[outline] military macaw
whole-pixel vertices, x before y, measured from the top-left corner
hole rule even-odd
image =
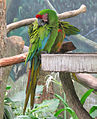
[[[59,48],[60,48],[63,41],[66,35],[74,35],[78,33],[79,31],[80,30],[71,25],[67,22],[61,21],[58,20],[58,17],[55,11],[49,9],[45,9],[41,11],[36,15],[37,20],[29,26],[29,30],[28,31],[30,39],[29,52],[25,61],[26,64],[29,60],[30,67],[29,70],[28,81],[26,91],[26,97],[23,112],[24,115],[25,113],[29,98],[30,95],[31,97],[30,104],[32,109],[34,105],[34,103],[35,91],[37,83],[38,75],[39,77],[39,71],[41,66],[41,62],[40,55],[41,57],[41,52],[46,51],[47,53],[54,52],[58,52]]]

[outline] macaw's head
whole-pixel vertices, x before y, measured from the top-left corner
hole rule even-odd
[[[40,26],[44,26],[42,25],[48,24],[52,26],[53,25],[57,24],[58,22],[58,18],[56,12],[52,10],[49,9],[45,9],[41,11],[36,15],[36,17],[38,20],[39,27]]]

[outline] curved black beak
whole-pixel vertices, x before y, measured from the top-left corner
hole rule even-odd
[[[38,25],[41,26],[45,25],[45,23],[42,19],[38,18]]]

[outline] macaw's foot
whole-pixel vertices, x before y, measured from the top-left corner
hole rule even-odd
[[[47,51],[41,51],[41,54],[48,54]]]
[[[69,51],[75,50],[76,48],[72,42],[70,41],[66,42],[63,42],[60,49],[59,49],[58,53],[65,53]]]

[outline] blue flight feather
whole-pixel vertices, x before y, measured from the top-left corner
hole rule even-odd
[[[44,38],[44,40],[42,40],[42,45],[39,49],[38,47],[38,52],[41,50],[43,50],[50,36],[50,32],[47,37]],[[41,40],[41,39],[40,38],[40,40]]]

